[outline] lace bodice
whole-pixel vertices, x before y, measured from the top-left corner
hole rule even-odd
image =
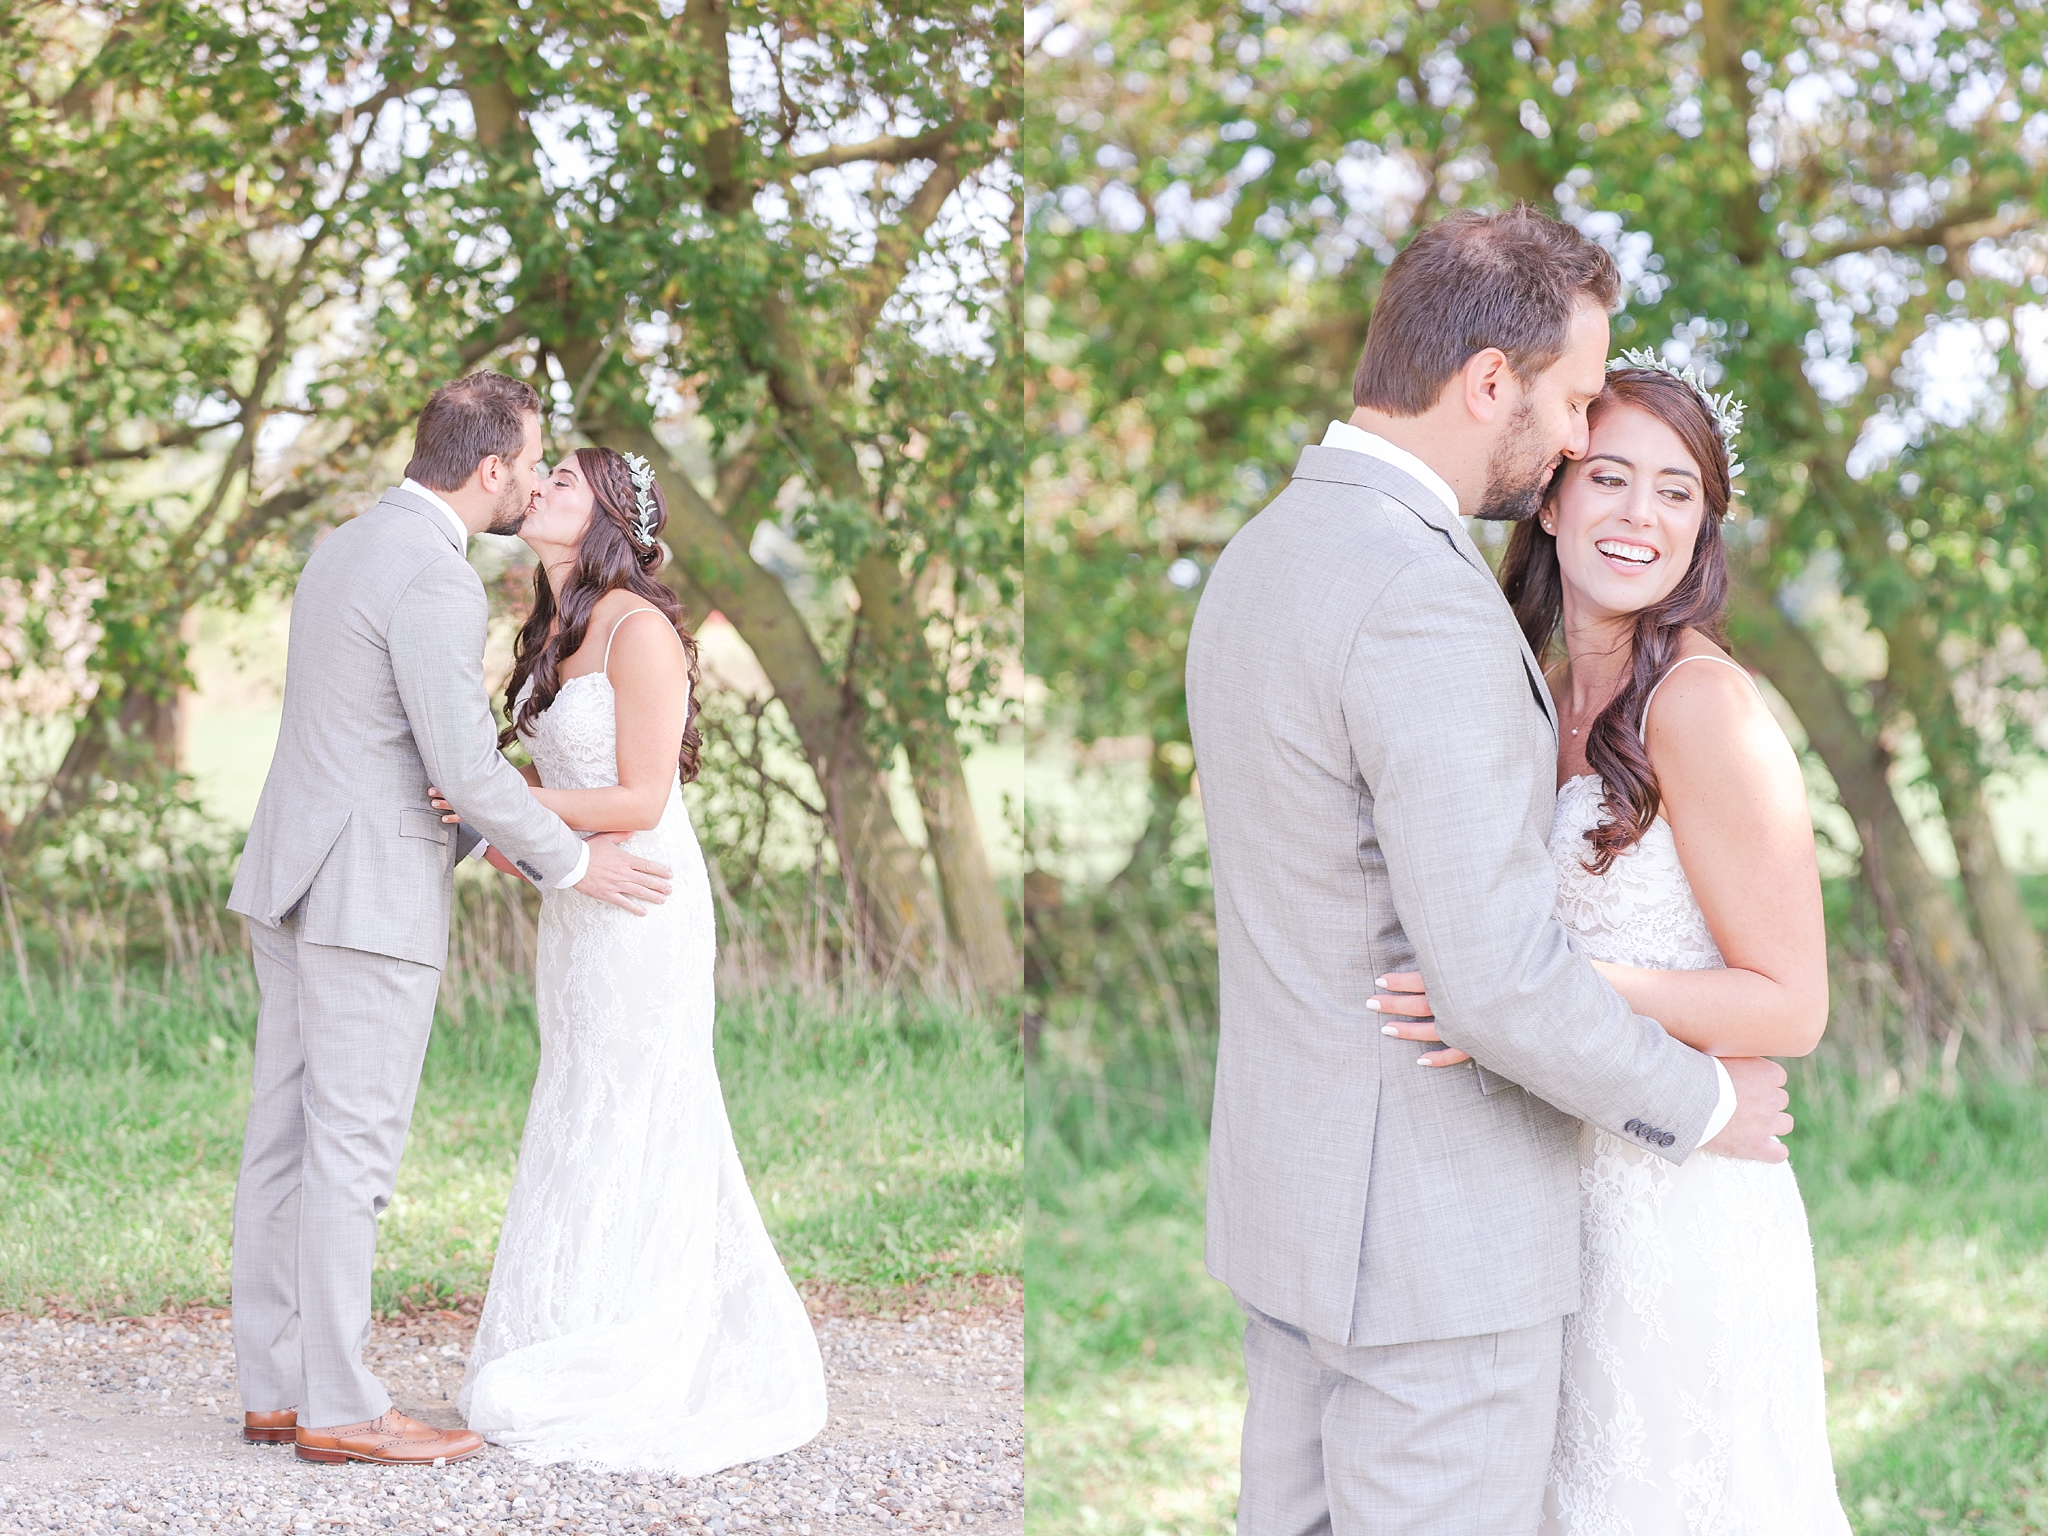
[[[564,681],[548,709],[536,718],[531,731],[522,731],[519,736],[548,788],[587,789],[617,786],[616,698],[608,677],[602,672],[592,672]],[[530,679],[519,695],[522,706],[533,688]]]
[[[1669,821],[1657,816],[1638,844],[1614,860],[1606,875],[1594,875],[1585,866],[1593,851],[1584,835],[1602,821],[1603,780],[1585,773],[1568,780],[1558,793],[1548,847],[1558,873],[1557,915],[1593,959],[1645,968],[1692,970],[1720,968],[1725,964],[1685,875]]]

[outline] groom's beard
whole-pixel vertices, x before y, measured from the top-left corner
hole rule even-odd
[[[1539,449],[1532,405],[1525,400],[1512,418],[1489,463],[1487,481],[1481,502],[1474,515],[1481,520],[1521,522],[1536,515],[1556,466],[1556,455],[1535,456]]]
[[[514,535],[519,532],[528,514],[531,503],[530,494],[508,487],[493,507],[492,514],[485,531],[495,535]]]

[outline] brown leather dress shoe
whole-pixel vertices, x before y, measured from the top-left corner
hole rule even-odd
[[[357,1461],[397,1465],[415,1465],[457,1461],[483,1451],[483,1437],[469,1430],[441,1431],[392,1409],[377,1419],[365,1423],[317,1430],[301,1425],[296,1428],[296,1454],[300,1459],[322,1463]]]
[[[291,1409],[270,1412],[245,1412],[243,1435],[245,1441],[252,1443],[289,1444],[296,1439],[296,1411]]]

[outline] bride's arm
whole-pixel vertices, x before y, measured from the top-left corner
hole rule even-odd
[[[583,790],[534,788],[532,792],[541,803],[577,831],[629,831],[653,828],[662,817],[676,773],[689,699],[687,661],[676,630],[659,612],[624,623],[613,638],[608,670],[615,696],[618,786]]]
[[[1753,687],[1727,666],[1682,667],[1657,691],[1646,744],[1687,878],[1727,967],[1723,970],[1651,970],[1595,963],[1636,1011],[1659,1021],[1671,1036],[1714,1056],[1802,1056],[1816,1047],[1825,1027],[1829,1002],[1823,912],[1810,815],[1798,758]]]
[[[1647,746],[1682,864],[1727,969],[1663,971],[1592,962],[1638,1014],[1657,1020],[1668,1034],[1705,1053],[1719,1057],[1804,1056],[1819,1043],[1829,1006],[1823,913],[1808,805],[1797,757],[1753,687],[1727,666],[1683,667],[1656,693]],[[1439,1039],[1433,1024],[1413,1022],[1431,1011],[1418,973],[1397,973],[1377,980],[1382,993],[1367,1006],[1389,1016],[1385,1034],[1426,1043]],[[1450,1067],[1468,1058],[1460,1050],[1426,1052],[1423,1064]]]

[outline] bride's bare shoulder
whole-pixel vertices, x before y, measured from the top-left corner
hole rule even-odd
[[[1678,655],[1651,699],[1644,733],[1645,743],[1660,780],[1676,788],[1684,783],[1755,785],[1759,779],[1801,783],[1795,753],[1749,673],[1708,636],[1689,629],[1681,641]]]
[[[605,633],[624,616],[636,609],[652,607],[647,599],[628,587],[621,586],[609,589],[600,595],[592,606],[589,627],[593,632]]]
[[[1696,630],[1685,631],[1675,657],[1656,686],[1649,705],[1647,731],[1651,734],[1674,729],[1690,736],[1702,728],[1728,724],[1756,713],[1768,720],[1770,714],[1749,672],[1708,636]]]
[[[616,683],[625,674],[652,672],[664,678],[683,662],[682,643],[672,622],[643,596],[621,587],[605,594],[593,610],[590,633],[601,638],[608,660],[607,670]]]

